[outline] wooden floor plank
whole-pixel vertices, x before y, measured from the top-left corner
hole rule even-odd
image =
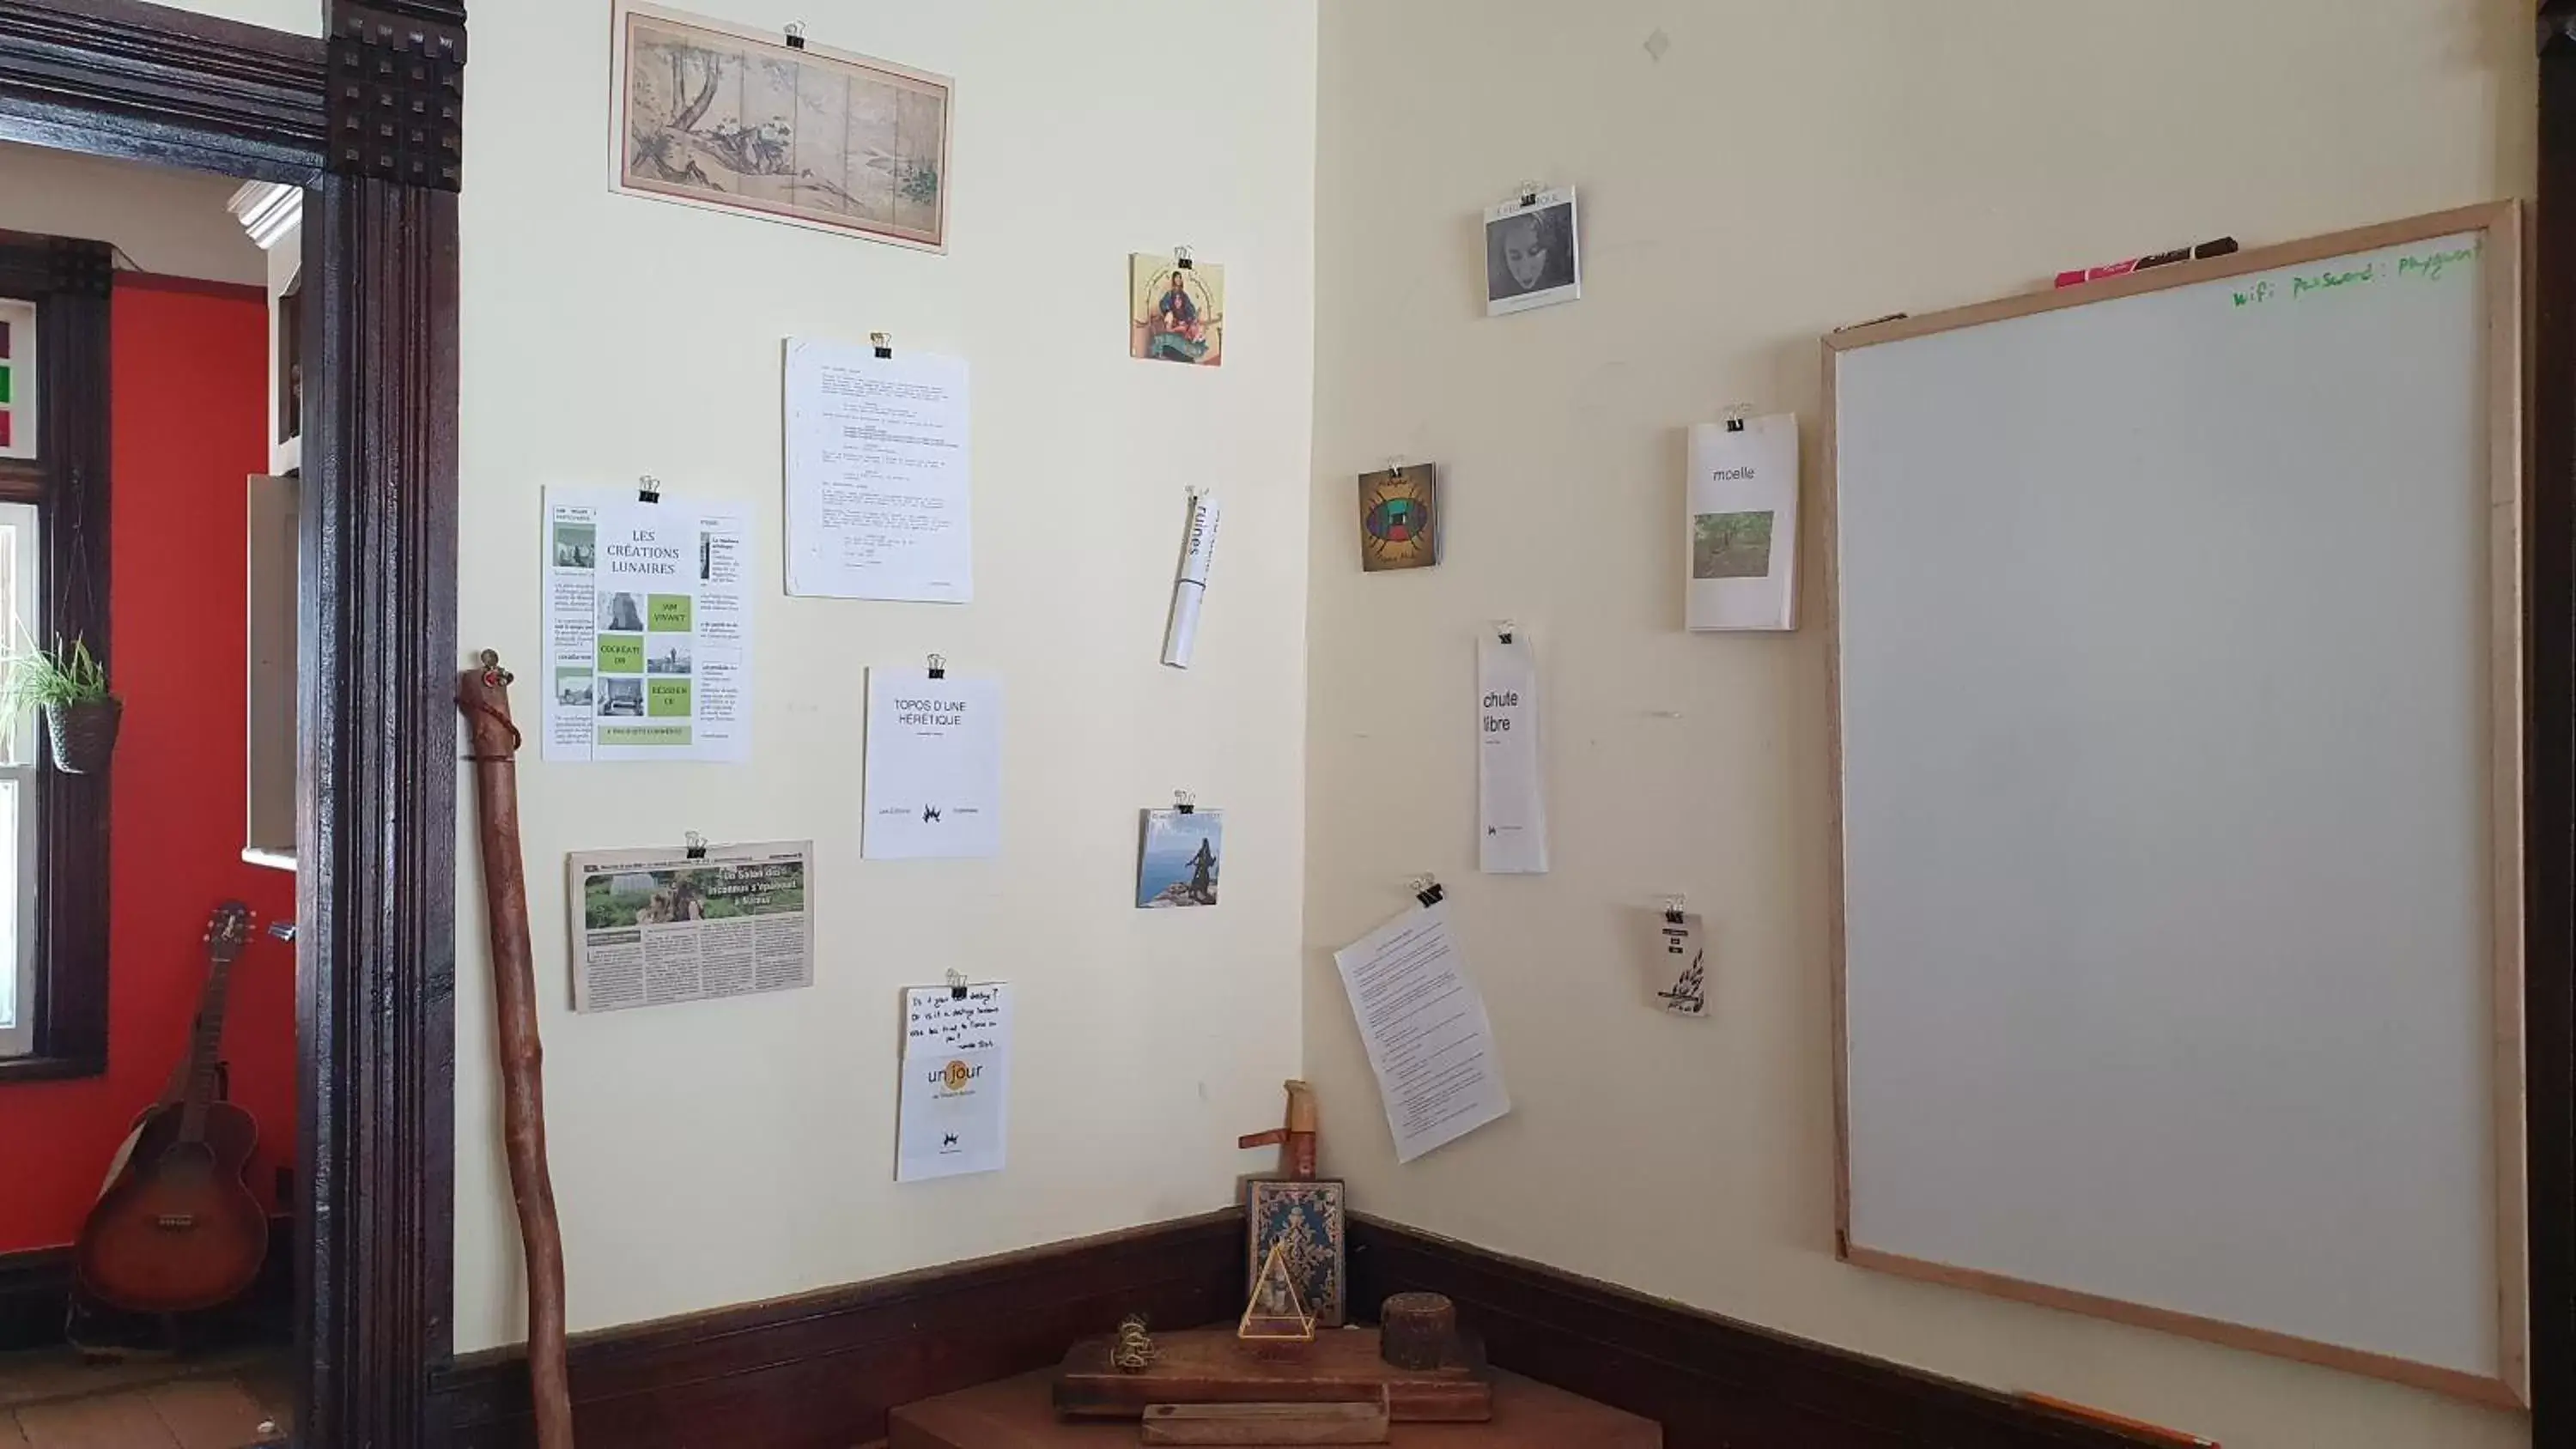
[[[146,1396],[136,1393],[111,1395],[69,1402],[27,1406],[18,1411],[19,1423],[31,1449],[179,1449]]]
[[[246,1449],[264,1439],[260,1426],[269,1415],[233,1380],[199,1380],[163,1385],[150,1390],[147,1399],[181,1449]]]
[[[28,1442],[18,1426],[16,1415],[8,1410],[0,1410],[0,1449],[29,1449]]]

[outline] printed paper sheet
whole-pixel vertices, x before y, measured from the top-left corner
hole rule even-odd
[[[545,494],[545,729],[543,755],[548,761],[741,761],[749,742],[751,617],[746,574],[749,520],[738,506],[664,495],[659,503],[643,503],[633,491],[554,487]]]
[[[794,338],[786,349],[786,588],[790,595],[952,603],[970,602],[973,594],[968,369],[962,359],[910,353],[879,359],[873,348]]]
[[[1006,983],[979,983],[965,987],[962,995],[950,987],[912,988],[905,990],[905,1041],[901,1067],[896,1178],[903,1182],[1001,1170],[1006,1164],[1008,1091],[1012,1022],[1011,997]]]
[[[1490,630],[1481,637],[1478,649],[1478,689],[1479,869],[1487,873],[1545,873],[1549,868],[1545,803],[1541,766],[1542,737],[1538,674],[1534,651],[1526,631],[1515,630],[1509,643]]]
[[[1400,1162],[1409,1162],[1507,1114],[1511,1108],[1481,995],[1465,977],[1443,903],[1406,912],[1335,955],[1383,1101]]]
[[[868,671],[868,721],[865,745],[863,855],[870,859],[987,857],[1000,854],[1001,681],[997,677],[951,674],[935,680],[924,669],[876,669]]]

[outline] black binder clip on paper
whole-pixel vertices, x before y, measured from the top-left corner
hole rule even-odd
[[[927,656],[927,677],[932,680],[942,680],[946,678],[945,655],[934,653]]]
[[[1509,619],[1496,622],[1495,627],[1498,641],[1505,645],[1514,644],[1516,635],[1516,623]]]
[[[1537,181],[1524,179],[1518,187],[1519,206],[1528,207],[1537,205],[1541,193],[1545,188]]]
[[[1439,904],[1445,897],[1445,890],[1431,875],[1425,874],[1416,877],[1409,883],[1418,902],[1426,908]]]
[[[1189,271],[1194,269],[1192,250],[1189,246],[1176,246],[1174,249],[1175,265],[1178,270]]]
[[[706,838],[698,832],[690,831],[685,834],[685,858],[692,861],[700,861],[706,859],[708,852],[708,844]]]
[[[1195,810],[1195,797],[1193,792],[1177,789],[1174,794],[1176,812],[1185,815],[1193,814]]]
[[[894,357],[891,334],[882,330],[870,333],[870,338],[874,357],[880,360],[890,360]]]
[[[1747,418],[1751,410],[1749,406],[1738,404],[1727,409],[1724,424],[1725,431],[1729,433],[1744,433],[1747,427]]]
[[[640,502],[648,504],[658,504],[661,500],[661,486],[657,477],[648,474],[639,477],[638,488],[638,498]]]
[[[967,998],[969,989],[969,981],[965,974],[955,969],[951,969],[945,972],[945,981],[949,989],[952,1000],[963,1000]]]
[[[806,49],[806,40],[805,27],[802,22],[791,22],[785,28],[785,42],[789,49],[801,51]]]
[[[1668,925],[1679,927],[1685,925],[1684,897],[1678,892],[1666,898],[1663,915],[1665,921]]]

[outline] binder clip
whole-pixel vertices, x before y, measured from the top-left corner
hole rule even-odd
[[[1750,405],[1735,404],[1725,410],[1724,419],[1724,428],[1727,433],[1736,434],[1745,432],[1747,427],[1747,419],[1751,411]]]
[[[705,837],[694,831],[687,831],[685,835],[685,858],[692,861],[704,860],[708,853],[708,845]]]
[[[1445,891],[1432,875],[1426,873],[1412,878],[1408,884],[1418,902],[1426,908],[1440,903],[1445,897]]]
[[[964,972],[951,968],[944,973],[944,979],[949,989],[952,1000],[964,1000],[968,997],[969,981]]]
[[[1506,645],[1514,643],[1516,635],[1516,624],[1514,620],[1504,619],[1496,623],[1495,628],[1499,642]]]
[[[1176,813],[1187,815],[1195,813],[1195,793],[1185,790],[1175,790],[1174,795]]]
[[[647,474],[639,476],[638,485],[638,498],[640,502],[648,504],[658,504],[661,500],[661,485],[657,477]]]
[[[927,677],[932,680],[942,680],[946,677],[945,660],[944,655],[933,653],[927,656]]]
[[[1685,900],[1682,894],[1675,893],[1664,898],[1663,918],[1668,925],[1679,927],[1685,924]]]
[[[1518,204],[1524,207],[1537,206],[1540,192],[1546,188],[1539,182],[1525,179],[1517,186]]]
[[[1409,464],[1405,454],[1388,455],[1385,461],[1385,468],[1391,483],[1401,483]]]
[[[788,48],[799,51],[806,50],[806,28],[802,22],[790,22],[785,28],[785,42]]]
[[[1193,270],[1193,258],[1192,249],[1187,246],[1176,246],[1174,249],[1175,265],[1178,270],[1187,271]]]
[[[869,335],[874,357],[880,360],[890,360],[894,357],[890,332],[874,331]]]

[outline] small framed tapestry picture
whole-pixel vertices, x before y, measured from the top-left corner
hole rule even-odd
[[[1284,1258],[1300,1301],[1319,1327],[1341,1327],[1348,1316],[1347,1258],[1343,1183],[1337,1180],[1254,1180],[1248,1184],[1247,1292],[1251,1291],[1274,1246],[1285,1243]]]
[[[614,11],[611,190],[834,231],[931,251],[945,251],[953,83],[948,78],[654,5],[617,0]]]

